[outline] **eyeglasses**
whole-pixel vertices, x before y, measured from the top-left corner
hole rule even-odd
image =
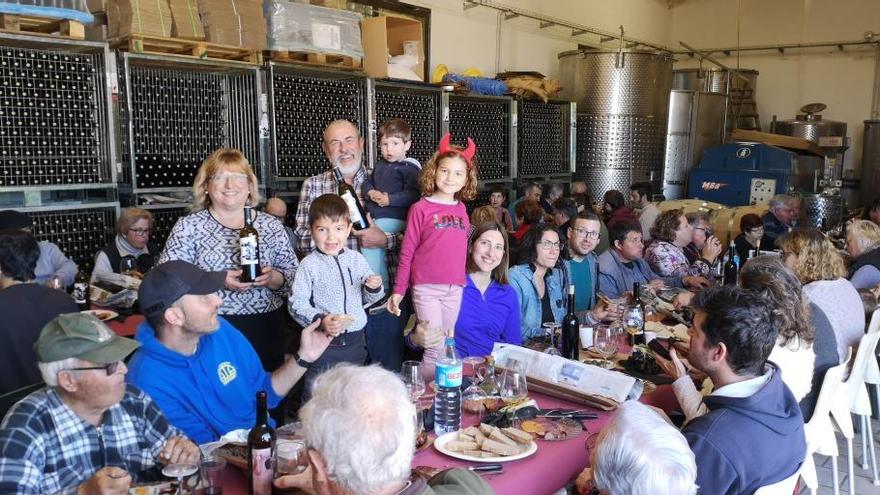
[[[148,229],[132,229],[134,228],[128,230],[130,232],[140,236],[148,235],[151,233],[151,229],[147,228]]]
[[[561,242],[554,242],[543,240],[538,243],[538,246],[545,250],[560,250],[562,245]]]
[[[236,183],[243,183],[248,181],[248,175],[243,173],[237,173],[228,172],[210,176],[210,180],[215,183],[223,183],[229,181]]]
[[[764,227],[762,226],[763,227],[758,227],[750,229],[749,230],[750,233],[753,233],[764,232]]]
[[[694,230],[698,230],[703,231],[705,236],[708,237],[712,236],[714,232],[713,231],[712,229],[708,228],[698,227],[694,227]]]
[[[68,368],[64,371],[75,371],[98,370],[105,370],[107,376],[111,376],[117,372],[122,361],[117,361],[106,365],[91,367],[86,367]]]
[[[574,230],[578,238],[579,237],[585,237],[589,239],[598,239],[600,236],[600,232],[596,231],[589,231],[585,229],[581,228],[575,228]]]

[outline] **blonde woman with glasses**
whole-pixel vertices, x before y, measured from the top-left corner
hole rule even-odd
[[[185,260],[206,271],[223,271],[227,273],[219,313],[246,336],[257,352],[266,371],[272,372],[283,363],[286,337],[286,303],[297,266],[297,260],[284,227],[278,219],[263,212],[254,212],[253,225],[259,233],[260,275],[252,282],[240,281],[239,231],[244,225],[244,207],[248,205],[256,207],[261,200],[257,179],[246,157],[238,149],[224,148],[216,151],[204,161],[194,180],[191,213],[178,220],[168,238],[159,259],[160,263],[171,260]]]

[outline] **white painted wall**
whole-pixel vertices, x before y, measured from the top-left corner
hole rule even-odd
[[[689,0],[672,9],[672,43],[677,45],[679,40],[700,48],[737,46],[738,23],[740,46],[851,40],[860,40],[866,31],[880,32],[880,0]],[[876,54],[870,50],[848,50],[841,54],[835,49],[815,49],[807,52],[788,52],[782,55],[777,52],[744,53],[727,57],[716,55],[720,62],[732,66],[759,70],[756,96],[762,125],[765,132],[774,113],[781,120],[794,118],[801,105],[812,102],[823,102],[829,106],[822,114],[825,119],[848,122],[848,134],[852,139],[852,146],[846,155],[845,168],[860,168],[862,148],[863,120],[869,119]],[[683,59],[676,64],[675,68],[694,67],[700,65],[695,60]]]
[[[475,67],[491,78],[496,72],[496,38],[499,21],[498,10],[480,7],[464,10],[462,0],[406,0],[407,3],[432,9],[431,44],[431,71],[438,64],[445,64],[453,72],[460,72],[469,67]],[[667,8],[665,0],[495,0],[496,2],[616,33],[622,23],[628,36],[667,44],[671,33],[672,11]],[[557,76],[559,71],[557,56],[559,52],[575,49],[578,43],[596,43],[596,36],[587,35],[571,38],[571,29],[559,27],[540,29],[537,21],[519,18],[506,21],[501,20],[502,31],[501,35],[499,71],[534,70],[549,76]]]

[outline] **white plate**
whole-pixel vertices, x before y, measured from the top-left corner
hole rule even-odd
[[[435,439],[433,445],[438,451],[448,456],[472,462],[492,463],[496,463],[512,461],[522,459],[530,456],[537,452],[537,445],[533,440],[530,444],[524,451],[518,454],[509,456],[481,457],[475,457],[452,451],[445,448],[445,446],[448,442],[456,439],[458,435],[458,431],[454,431],[443,435]]]
[[[81,313],[86,313],[94,315],[97,318],[102,321],[106,321],[111,320],[119,316],[117,312],[109,310],[99,309],[101,310],[86,310]]]

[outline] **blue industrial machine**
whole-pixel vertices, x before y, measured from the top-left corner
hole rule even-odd
[[[782,148],[754,142],[735,142],[711,148],[705,151],[699,164],[691,170],[688,185],[688,197],[734,206],[764,204],[774,195],[796,190],[813,190],[813,179],[815,175],[815,167],[821,166],[821,161],[806,159],[794,152]]]

